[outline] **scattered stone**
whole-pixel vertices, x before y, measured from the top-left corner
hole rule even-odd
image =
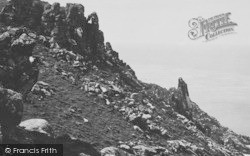
[[[101,156],[135,156],[132,154],[130,154],[122,150],[115,147],[107,147],[101,150]]]
[[[32,52],[33,47],[34,49],[35,43],[36,43],[34,39],[25,33],[23,33],[18,39],[14,40],[12,44],[11,43],[11,48],[13,52],[18,53],[22,53],[22,55],[30,56],[33,55],[29,52]]]
[[[136,130],[140,132],[143,132],[143,130],[139,127],[135,125],[134,127],[133,125],[134,130]]]
[[[86,124],[87,122],[88,124],[89,120],[85,118],[83,119]]]
[[[41,99],[45,98],[47,96],[51,96],[55,93],[55,89],[52,88],[49,84],[42,81],[38,81],[33,87],[31,91],[33,94],[40,96]]]
[[[138,155],[146,156],[149,155],[156,155],[157,153],[157,151],[153,148],[147,147],[143,145],[136,145],[138,146],[134,146],[133,149],[137,156]]]
[[[147,120],[148,119],[152,118],[153,117],[149,114],[144,114],[143,113],[142,118]]]
[[[121,155],[119,153],[119,149],[115,147],[107,147],[101,150],[101,156],[116,156]]]
[[[123,144],[119,146],[119,148],[127,150],[130,150],[131,148],[131,147],[125,144]]]
[[[109,100],[107,99],[105,99],[107,105],[110,105],[111,104]]]

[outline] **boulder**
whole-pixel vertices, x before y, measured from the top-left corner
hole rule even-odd
[[[0,88],[0,108],[1,106],[0,113],[0,123],[4,125],[7,125],[14,126],[19,124],[21,120],[23,111],[23,105],[22,96],[21,94],[9,89],[5,89],[1,87]]]
[[[35,131],[41,133],[43,133],[49,136],[53,136],[53,131],[51,125],[48,123],[49,122],[43,119],[30,119],[28,120],[22,121],[19,125],[19,126],[24,128],[26,130],[31,131]]]
[[[10,134],[16,125],[17,126],[21,121],[21,120],[23,113],[23,99],[21,94],[9,89],[7,89],[0,87],[0,117],[1,131],[3,136],[3,140],[6,141],[8,141],[5,139],[8,139]]]

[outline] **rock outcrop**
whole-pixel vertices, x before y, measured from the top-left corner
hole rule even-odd
[[[176,111],[185,116],[191,120],[192,120],[192,107],[193,103],[190,98],[189,95],[189,93],[187,85],[183,79],[181,78],[179,78],[178,82],[178,86],[177,90],[174,91],[172,97],[172,101],[175,103],[176,107]]]
[[[68,3],[65,7],[61,7],[59,3],[54,3],[53,5],[43,2],[39,0],[11,0],[2,11],[0,18],[1,21],[7,25],[17,26],[25,26],[37,31],[41,34],[52,37],[51,40],[55,41],[60,47],[72,50],[76,53],[83,55],[88,55],[92,58],[98,57],[98,48],[104,46],[104,39],[103,34],[101,30],[99,30],[99,23],[97,14],[95,13],[90,14],[86,20],[84,13],[84,7],[79,4],[74,4]]]
[[[39,25],[43,10],[43,6],[39,0],[33,1],[35,0],[21,0],[23,1],[16,0],[12,0],[7,3],[7,4],[3,9],[1,13],[1,21],[2,21],[8,25],[25,25],[33,28],[39,26]]]
[[[37,59],[32,56],[32,52],[34,47],[36,43],[36,35],[24,28],[2,28],[2,33],[0,36],[0,88],[1,95],[0,110],[0,120],[3,138],[3,142],[8,142],[9,135],[12,133],[13,128],[19,124],[21,120],[23,112],[23,102],[33,86],[36,82],[39,74],[37,63]]]
[[[0,36],[1,55],[0,62],[0,84],[4,87],[21,93],[25,96],[31,89],[36,82],[39,74],[37,62],[36,58],[32,57],[32,51],[36,43],[35,39],[36,35],[28,31],[24,28],[7,28]]]

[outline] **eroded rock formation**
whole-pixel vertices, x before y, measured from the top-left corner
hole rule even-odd
[[[181,78],[179,78],[178,82],[178,86],[177,90],[173,92],[172,99],[176,106],[176,111],[190,119],[192,119],[192,101],[190,100],[189,93],[187,85],[183,79]]]
[[[84,13],[84,7],[79,4],[74,4],[68,3],[65,7],[61,7],[59,3],[54,3],[53,5],[43,2],[39,0],[11,0],[3,10],[0,17],[1,21],[7,25],[18,26],[22,25],[30,28],[37,31],[41,34],[52,37],[52,38],[59,46],[83,55],[91,54],[92,58],[98,55],[98,47],[104,46],[104,37],[102,32],[99,28],[99,22],[97,14],[95,13],[90,14],[86,20]]]

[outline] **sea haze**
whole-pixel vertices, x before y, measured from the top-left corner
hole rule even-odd
[[[191,98],[195,102],[205,111],[210,115],[218,119],[220,123],[238,133],[250,136],[250,124],[248,124],[250,119],[250,107],[249,103],[250,87],[250,77],[249,62],[250,58],[249,47],[239,46],[222,46],[204,47],[176,46],[169,47],[144,45],[144,46],[137,45],[125,47],[119,50],[127,52],[121,53],[121,57],[128,62],[137,73],[138,78],[146,82],[155,83],[167,88],[173,87],[177,87],[177,83],[178,77],[182,77],[187,82]]]

